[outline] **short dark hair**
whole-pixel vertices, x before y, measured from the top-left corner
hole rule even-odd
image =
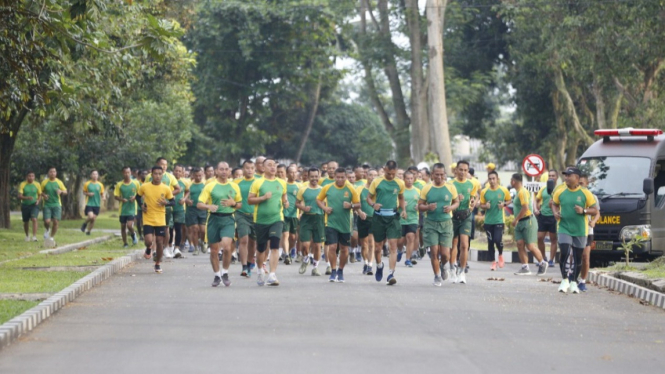
[[[584,179],[588,180],[589,178],[590,177],[586,174],[582,174],[581,176],[580,174],[580,179]]]
[[[470,175],[474,176],[475,174],[475,169],[473,168],[469,168],[468,172],[469,172]]]
[[[176,164],[174,167],[174,169],[179,167],[182,168],[183,168],[183,171],[185,169],[184,165],[180,164]]]
[[[432,170],[437,169],[443,169],[445,172],[446,168],[445,170],[445,165],[442,163],[435,163],[432,168]]]
[[[163,160],[166,161],[167,161],[165,157],[158,157],[155,162],[158,163]]]
[[[121,171],[123,171],[127,169],[129,169],[131,173],[132,169],[128,166],[123,166],[125,167],[122,167]]]
[[[163,172],[163,169],[159,166],[154,166],[151,168],[151,172],[154,172],[155,170],[159,170]]]
[[[363,163],[362,166],[363,168],[367,170],[371,169],[371,165],[367,163]]]
[[[512,175],[512,179],[517,180],[515,181],[521,182],[523,181],[523,177],[520,173],[516,173]]]
[[[431,175],[430,170],[426,167],[425,167],[420,170],[422,174],[423,171],[426,175],[430,176]]]
[[[235,174],[236,171],[241,170],[243,170],[239,167],[236,167],[232,169],[232,173],[231,173],[232,175]]]
[[[194,167],[191,169],[191,173],[195,173],[200,172],[203,170],[199,167]]]
[[[557,174],[558,176],[559,174],[559,173],[557,169],[550,169],[549,168],[548,173],[551,172],[553,172]]]
[[[398,166],[397,162],[393,160],[390,160],[386,162],[385,167],[389,170],[395,170],[399,167]]]
[[[277,165],[277,169],[283,168],[286,169],[286,165],[281,163]]]
[[[408,175],[407,174],[415,177],[415,173],[411,170],[408,169],[404,172],[404,176]]]
[[[35,174],[34,171],[30,170],[28,170],[25,174],[26,176],[30,174]]]
[[[335,174],[339,173],[343,173],[346,174],[346,172],[347,172],[345,168],[339,167],[335,170]]]
[[[409,166],[407,169],[407,171],[416,172],[418,172],[418,170],[417,166]]]
[[[51,169],[56,169],[57,172],[57,168],[54,166],[50,166],[47,170],[47,172],[50,172]]]
[[[495,170],[493,170],[488,173],[488,177],[492,175],[493,175],[497,176],[498,179],[498,174]]]
[[[248,159],[244,161],[243,162],[241,165],[243,167],[247,164],[254,164],[254,161],[250,160],[252,159]]]
[[[470,165],[468,161],[464,160],[461,160],[457,162],[457,166],[458,168],[460,164],[464,164],[468,166],[469,167]]]
[[[264,160],[262,164],[265,164],[266,162],[271,160],[272,161],[276,162],[276,160],[274,158],[266,156],[258,156],[260,157],[264,157]]]
[[[310,167],[307,171],[308,177],[310,173],[315,172],[320,173],[320,172],[319,168],[315,167]]]
[[[204,167],[204,171],[208,169],[209,168],[213,168],[214,170],[214,166],[210,164],[206,164]]]

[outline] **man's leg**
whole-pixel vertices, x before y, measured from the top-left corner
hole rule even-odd
[[[51,223],[51,219],[44,219],[44,227],[46,232],[48,232],[50,231]]]
[[[38,220],[37,217],[33,217],[35,218],[31,218],[32,224],[33,237],[36,237],[37,233],[38,224]]]
[[[457,261],[458,255],[459,235],[455,234],[454,234],[455,235],[452,242],[451,255],[449,260],[450,268],[453,269],[456,261]]]
[[[546,249],[545,242],[544,240],[547,234],[548,233],[544,231],[540,231],[538,232],[537,241],[537,246],[539,250],[544,258],[546,255]]]
[[[57,232],[59,225],[59,220],[57,219],[53,219],[52,222],[52,227],[50,236],[53,238],[54,238]]]
[[[151,233],[146,232],[144,236],[144,243],[146,247],[144,255],[144,258],[149,259],[151,255],[152,249],[152,247],[154,243],[154,235]]]
[[[488,247],[488,255],[491,263],[493,268],[495,265],[494,263],[496,259],[495,254],[494,231],[494,229],[495,225],[491,225],[485,224],[484,226],[486,233]]]
[[[591,248],[588,244],[584,249],[582,255],[581,263],[580,276],[580,280],[583,284],[584,283],[588,275],[588,273],[590,269],[590,252]],[[591,243],[586,243],[589,244]]]
[[[165,239],[165,236],[163,236],[155,235],[156,249],[156,257],[155,266],[160,265],[163,255]],[[167,231],[168,228],[165,228],[164,231]]]
[[[415,247],[416,239],[416,233],[412,232],[408,232],[405,238],[406,240],[406,258],[409,262],[410,261]]]
[[[121,234],[122,240],[124,245],[127,245],[127,224],[125,223],[121,223]]]
[[[466,235],[460,234],[458,238],[459,238],[459,244],[460,248],[459,255],[459,269],[464,270],[467,264],[468,253],[469,245],[469,235]]]
[[[430,246],[430,257],[432,269],[435,276],[440,277],[441,275],[441,269],[439,255],[439,250],[440,246],[438,245],[434,245]],[[443,261],[443,259],[440,260]]]
[[[88,221],[87,231],[88,233],[91,232],[94,226],[97,216],[94,212],[90,211],[88,214],[88,216],[87,223]]]
[[[550,247],[550,261],[555,262],[558,244],[558,237],[556,233],[557,232],[550,232],[549,235],[551,244]]]
[[[29,225],[30,221],[24,221],[23,223],[24,231],[27,238],[29,235]]]
[[[126,224],[126,227],[131,237],[134,238],[136,234],[134,228],[134,220],[128,220]]]

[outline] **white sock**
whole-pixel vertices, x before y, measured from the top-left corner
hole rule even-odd
[[[327,266],[330,267],[330,262],[328,261],[326,261]]]
[[[585,281],[585,279],[580,279],[579,282],[581,284],[585,284],[586,279]]]
[[[382,269],[383,267],[383,263],[379,264],[377,262],[377,267],[378,269]]]
[[[221,271],[221,275],[227,274],[228,273],[228,269],[222,269]]]
[[[311,261],[313,268],[317,268],[318,264],[318,261],[314,260],[312,256]]]
[[[221,271],[220,273],[219,271],[215,273],[215,275],[221,278],[221,274],[222,276]]]
[[[269,277],[276,277],[276,274],[274,272],[270,272],[272,273],[269,273]]]
[[[265,274],[263,267],[259,267],[259,274]]]
[[[283,248],[279,248],[279,256],[281,257],[283,254]]]

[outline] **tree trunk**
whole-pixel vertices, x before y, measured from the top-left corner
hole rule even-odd
[[[295,160],[296,163],[299,163],[302,155],[304,151],[307,141],[312,129],[314,120],[318,109],[320,94],[322,83],[321,77],[319,77],[314,93],[313,102],[309,111],[305,131],[302,137],[301,141]]]
[[[443,38],[442,21],[439,16],[445,13],[445,8],[447,4],[447,0],[427,0],[428,39],[429,61],[429,102],[430,126],[434,131],[434,142],[435,146],[433,150],[438,156],[440,161],[447,165],[452,164],[452,156],[446,105],[444,76],[443,53]],[[441,9],[441,12],[437,12],[436,9]]]
[[[411,84],[411,95],[410,99],[411,117],[411,155],[415,164],[422,162],[428,150],[428,144],[427,123],[423,117],[426,113],[425,106],[426,102],[426,96],[423,87],[423,71],[422,50],[420,24],[420,15],[417,0],[407,0],[405,9],[411,47],[411,66],[410,70]]]
[[[594,141],[585,131],[578,117],[574,102],[567,88],[563,78],[563,74],[560,68],[556,68],[554,71],[554,82],[557,89],[561,96],[562,106],[565,110],[567,116],[573,126],[574,131],[579,135],[575,138],[579,138],[587,144],[592,144]]]
[[[603,91],[601,87],[596,74],[594,74],[594,81],[592,87],[592,92],[594,96],[596,105],[596,121],[599,129],[604,129],[608,127],[606,117],[606,106],[605,101],[603,95]]]
[[[82,177],[77,173],[72,179],[71,175],[69,178],[63,178],[66,187],[68,191],[67,195],[62,197],[62,213],[63,219],[82,219],[81,210],[81,202],[80,197],[82,194],[82,186],[83,182]]]
[[[10,171],[11,159],[17,135],[8,133],[0,133],[0,228],[10,228],[10,212],[11,206],[10,201],[11,179]]]

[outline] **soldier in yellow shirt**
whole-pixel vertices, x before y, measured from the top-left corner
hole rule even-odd
[[[144,256],[147,260],[150,258],[153,241],[156,245],[155,272],[162,273],[161,264],[165,242],[165,238],[167,229],[166,222],[166,206],[175,206],[175,201],[173,193],[170,187],[162,183],[163,169],[158,166],[153,166],[151,173],[151,182],[145,183],[139,188],[138,193],[143,199],[143,206],[142,204],[144,228],[143,228],[146,248]]]

